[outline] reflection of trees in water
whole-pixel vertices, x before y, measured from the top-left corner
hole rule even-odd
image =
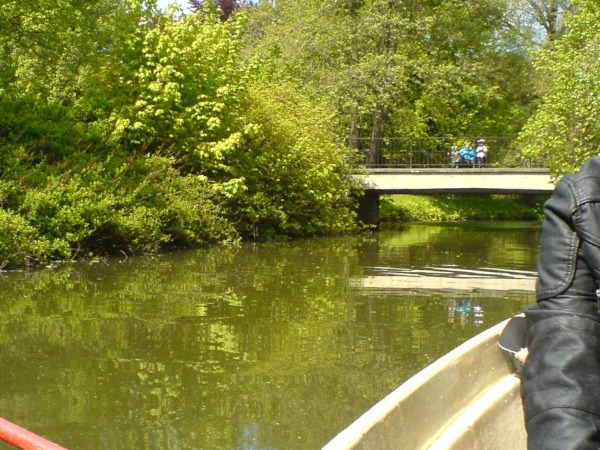
[[[129,448],[168,448],[168,440],[182,442],[181,448],[230,448],[249,423],[249,441],[277,448],[316,448],[380,397],[439,356],[474,334],[472,329],[447,322],[446,296],[434,293],[358,292],[349,288],[349,278],[391,256],[400,266],[411,259],[400,259],[406,247],[390,247],[378,234],[364,237],[250,245],[228,248],[213,248],[146,259],[109,260],[89,265],[80,264],[52,272],[2,274],[0,297],[0,341],[5,361],[0,373],[5,389],[1,399],[6,411],[44,426],[36,431],[76,422],[86,444],[72,447],[95,448],[100,433],[104,442],[126,442]],[[465,235],[444,232],[433,230],[424,242],[418,231],[411,234],[411,245],[420,255],[441,258],[436,252]],[[504,309],[485,313],[491,324],[521,308],[518,299]],[[471,303],[471,322],[475,322],[475,306]]]
[[[91,264],[78,264],[51,272],[3,274],[0,309],[0,346],[6,350],[0,378],[4,383],[3,405],[10,416],[26,417],[38,432],[70,423],[81,424],[78,448],[94,448],[100,439],[112,448],[169,448],[175,442],[181,442],[181,448],[230,448],[242,431],[234,424],[257,424],[262,442],[279,443],[276,448],[290,448],[287,443],[298,442],[299,448],[317,448],[332,431],[316,430],[314,417],[341,417],[333,411],[347,399],[346,392],[359,393],[364,403],[353,401],[353,406],[367,407],[371,400],[394,383],[392,367],[386,366],[390,376],[365,385],[356,367],[357,359],[336,353],[339,329],[347,320],[347,305],[344,301],[349,273],[355,272],[357,243],[365,240],[345,238],[209,249],[156,257],[107,260]],[[324,395],[318,405],[310,399]]]
[[[399,230],[389,230],[383,229],[380,233],[380,263],[390,266],[412,264],[417,264],[427,260],[427,264],[436,265],[458,264],[464,267],[477,267],[481,265],[487,265],[488,261],[503,262],[509,267],[535,267],[537,253],[531,251],[532,246],[536,246],[540,238],[540,223],[483,223],[469,223],[433,225],[429,224],[407,224]]]

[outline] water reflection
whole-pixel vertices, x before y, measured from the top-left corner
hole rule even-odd
[[[533,298],[531,290],[514,286],[531,283],[539,232],[538,225],[467,224],[447,226],[416,225],[353,238],[318,239],[284,243],[249,244],[234,248],[212,248],[151,258],[134,258],[79,265],[51,272],[0,273],[0,337],[3,416],[74,449],[271,449],[286,450],[318,448],[401,382],[478,331],[522,310]],[[498,287],[498,279],[513,288]]]
[[[469,324],[475,327],[481,326],[484,322],[484,311],[480,303],[479,299],[476,298],[474,302],[469,298],[458,298],[451,297],[448,302],[448,323],[454,323],[457,318],[461,325],[465,325]]]
[[[467,269],[456,266],[438,266],[440,267],[408,268],[398,268],[372,267],[368,268],[368,274],[359,278],[350,279],[350,286],[372,289],[423,289],[444,291],[453,290],[469,290],[531,291],[535,291],[535,272],[530,271],[487,268],[479,269]]]

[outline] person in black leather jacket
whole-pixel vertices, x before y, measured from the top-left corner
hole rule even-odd
[[[544,205],[544,216],[536,286],[536,304],[526,309],[528,328],[528,358],[523,368],[521,390],[527,432],[529,449],[600,449],[600,318],[596,291],[600,285],[600,157],[595,157],[585,162],[578,173],[564,176],[558,183],[552,196]]]

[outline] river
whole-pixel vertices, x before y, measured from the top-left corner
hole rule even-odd
[[[518,312],[534,301],[533,285],[540,223],[504,222],[455,224],[411,224],[357,237],[324,238],[278,243],[246,243],[234,248],[216,247],[150,257],[118,258],[41,271],[0,273],[1,417],[5,417],[72,450],[119,449],[174,449],[297,450],[317,449],[403,381],[471,336]]]

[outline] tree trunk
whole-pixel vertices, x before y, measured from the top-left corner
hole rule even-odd
[[[383,144],[383,140],[388,119],[389,107],[388,105],[380,105],[376,110],[374,114],[370,146],[369,147],[369,152],[367,158],[367,165],[377,165],[384,163],[381,152]]]
[[[358,118],[358,109],[356,105],[352,105],[350,113],[350,125],[349,148],[352,150],[359,150],[360,146],[360,140]]]

